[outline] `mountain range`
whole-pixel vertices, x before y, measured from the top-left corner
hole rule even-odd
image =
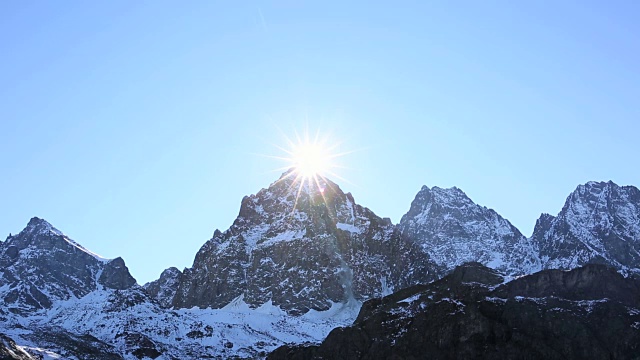
[[[632,186],[619,186],[611,182],[591,182],[577,187],[556,216],[541,214],[531,238],[525,236],[507,220],[492,210],[476,204],[461,190],[422,187],[398,225],[355,202],[354,197],[326,178],[317,184],[299,184],[290,171],[268,187],[242,199],[239,214],[229,229],[216,232],[199,250],[190,269],[168,268],[156,280],[140,286],[131,275],[122,258],[104,259],[75,242],[43,219],[32,218],[24,230],[0,243],[0,353],[47,358],[114,359],[257,358],[285,344],[320,343],[332,329],[359,322],[374,302],[432,283],[473,262],[491,268],[507,285],[515,287],[521,276],[557,269],[568,270],[596,264],[607,266],[633,281],[640,273],[640,191]],[[483,289],[482,295],[500,297]],[[636,303],[624,305],[636,309]]]

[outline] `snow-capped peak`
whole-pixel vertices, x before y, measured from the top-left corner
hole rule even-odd
[[[505,271],[510,274],[521,274],[538,270],[540,266],[536,248],[514,226],[491,209],[476,204],[461,190],[455,187],[447,189],[423,186],[414,199],[409,210],[402,218],[398,226],[405,237],[411,239],[422,246],[436,263],[449,269],[468,261],[477,261],[489,266]]]
[[[37,244],[38,241],[49,241],[47,240],[43,240],[52,237],[63,240],[67,244],[85,253],[90,255],[99,261],[105,263],[106,263],[112,260],[103,257],[89,250],[70,238],[61,231],[56,228],[47,221],[41,218],[32,217],[25,228],[18,234],[11,238],[21,238],[23,245],[20,247],[28,245],[23,241],[27,241],[30,243],[36,242],[35,246],[40,246],[44,244]]]
[[[296,168],[290,168],[281,175],[279,179],[271,184],[268,189],[277,192],[281,195],[293,195],[297,197],[301,195],[310,196],[322,194],[328,186],[335,188],[339,186],[329,179],[319,174],[310,178],[300,174]]]
[[[22,231],[32,235],[51,233],[60,236],[64,235],[61,231],[52,226],[50,223],[43,219],[36,217],[30,218],[30,220],[24,230]]]
[[[457,202],[461,204],[466,204],[470,205],[475,203],[460,189],[456,187],[446,188],[442,188],[435,186],[430,189],[433,201],[445,204],[451,204]]]
[[[135,282],[121,258],[110,260],[100,257],[69,238],[46,221],[39,218],[32,218],[24,230],[0,243],[0,278],[0,297],[12,311],[18,313],[48,309],[57,301],[64,300],[74,297],[79,298],[102,286],[115,289],[123,289],[132,286]]]
[[[611,181],[605,182],[597,182],[591,181],[576,188],[568,197],[560,213],[554,218],[549,215],[544,215],[538,220],[532,238],[539,245],[545,268],[573,268],[591,262],[607,263],[619,269],[624,273],[640,273],[640,190],[632,186],[619,186]]]

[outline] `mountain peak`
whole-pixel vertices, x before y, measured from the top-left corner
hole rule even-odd
[[[339,186],[330,180],[319,176],[311,179],[304,178],[296,176],[295,169],[290,169],[267,188],[263,188],[255,194],[245,196],[242,200],[237,221],[261,222],[268,218],[273,219],[274,217],[285,218],[296,216],[308,217],[307,212],[313,212],[316,206],[323,205],[328,209],[335,205],[347,202],[353,203],[353,198],[342,191]]]
[[[424,184],[414,200],[414,202],[425,204],[436,203],[441,205],[454,206],[458,207],[464,204],[469,205],[473,204],[473,201],[460,189],[456,187],[446,188],[435,186],[430,188]]]
[[[409,210],[402,218],[398,226],[403,235],[421,245],[438,265],[450,269],[467,261],[477,261],[494,268],[500,269],[510,274],[519,274],[540,268],[535,250],[527,239],[508,221],[492,210],[474,203],[463,191],[456,187],[445,189],[437,187],[430,188],[423,186],[414,199]]]
[[[589,181],[583,185],[579,185],[579,186],[592,187],[597,187],[614,186],[618,186],[611,180],[607,181]]]
[[[296,170],[295,167],[291,167],[282,173],[278,180],[279,181],[289,178],[295,177]]]
[[[637,203],[640,199],[640,190],[633,186],[619,186],[612,181],[601,182],[590,181],[586,183],[578,186],[568,197],[563,208],[562,212],[579,213],[586,211],[591,212],[595,210],[608,212],[612,210],[611,207],[617,204],[630,202]]]
[[[555,218],[549,216],[539,219],[532,238],[540,245],[541,256],[546,259],[545,268],[571,268],[593,262],[608,264],[620,269],[625,273],[640,273],[640,194],[640,190],[633,186],[619,186],[612,181],[604,182],[591,181],[577,187],[568,197],[561,211]]]
[[[444,211],[449,213],[448,209],[455,209],[456,212],[466,208],[474,208],[476,205],[462,190],[456,187],[448,188],[441,188],[436,186],[429,188],[425,184],[417,194],[411,204],[409,212],[402,217],[400,224],[404,223],[411,218],[420,217],[415,221],[425,221],[431,212],[440,212]]]
[[[614,197],[626,197],[638,193],[640,190],[633,186],[621,186],[610,180],[608,181],[590,181],[584,184],[578,185],[574,191],[569,195],[568,201],[580,198],[586,199]]]
[[[275,191],[282,195],[290,195],[292,194],[296,196],[305,195],[315,195],[322,194],[326,188],[339,188],[337,184],[336,184],[326,177],[319,175],[310,178],[300,175],[295,168],[290,168],[281,175],[279,179],[272,183],[267,190]]]
[[[43,219],[34,216],[20,233],[9,238],[0,247],[0,301],[4,301],[16,313],[25,313],[33,310],[48,309],[58,300],[67,300],[73,297],[81,298],[97,288],[97,283],[113,289],[124,289],[132,286],[135,282],[128,272],[123,260],[118,258],[111,261],[98,256],[74,241]]]
[[[32,217],[23,231],[26,231],[31,234],[38,234],[51,233],[55,235],[59,235],[62,236],[63,234],[62,232],[51,225],[50,223],[43,219],[38,217]]]
[[[434,196],[434,201],[437,201],[441,203],[456,203],[473,204],[473,201],[460,189],[456,187],[446,188],[442,188],[435,186],[430,190]]]
[[[92,252],[70,238],[47,221],[38,217],[32,217],[25,228],[18,234],[6,239],[18,248],[23,249],[32,246],[36,248],[46,249],[57,248],[65,248],[69,246],[87,254],[102,262],[107,262],[111,260],[102,257]]]

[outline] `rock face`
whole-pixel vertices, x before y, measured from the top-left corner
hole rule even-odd
[[[625,273],[640,275],[640,190],[632,186],[619,186],[611,181],[607,182],[591,182],[579,186],[567,199],[563,208],[556,217],[544,213],[539,219],[535,227],[532,239],[539,246],[543,267],[548,268],[569,269],[589,263],[601,263],[611,265]]]
[[[175,308],[207,307],[220,308],[240,296],[250,305],[256,307],[269,301],[293,314],[302,314],[311,309],[326,310],[334,303],[352,299],[363,300],[388,294],[394,289],[432,280],[436,277],[437,269],[420,246],[404,238],[390,221],[380,218],[368,209],[356,204],[351,194],[344,194],[337,185],[327,179],[316,185],[297,178],[291,170],[269,187],[243,199],[238,217],[228,231],[216,233],[198,252],[192,267],[184,271],[172,304]]]
[[[463,265],[444,278],[431,284],[411,287],[381,299],[370,300],[364,304],[353,326],[334,329],[320,346],[283,346],[269,355],[268,359],[409,359],[419,358],[442,359],[604,359],[634,359],[640,352],[640,281],[629,278],[624,278],[614,270],[603,265],[590,265],[567,272],[556,270],[546,270],[500,285],[502,278],[498,273],[477,263]]]
[[[113,260],[104,259],[92,253],[56,229],[44,220],[33,217],[23,231],[0,243],[0,298],[9,311],[15,313],[27,313],[50,308],[54,301],[66,300],[72,297],[82,297],[95,290],[101,285],[108,288],[123,289],[132,287],[135,283],[121,258]]]
[[[18,347],[12,339],[5,335],[0,333],[0,360],[37,360],[22,349]]]
[[[162,272],[159,279],[148,283],[143,286],[147,293],[158,302],[161,306],[166,308],[170,307],[181,280],[182,272],[175,267],[171,267]]]
[[[136,280],[131,276],[122,258],[118,257],[106,263],[100,276],[98,279],[98,283],[104,286],[112,289],[123,290],[127,289],[136,284]]]
[[[421,246],[438,265],[449,270],[465,262],[477,261],[510,274],[517,275],[530,273],[540,270],[541,266],[536,243],[522,235],[519,230],[493,210],[477,205],[458,188],[442,189],[437,187],[429,188],[424,185],[413,201],[409,211],[402,218],[398,226],[404,237],[414,241]]]

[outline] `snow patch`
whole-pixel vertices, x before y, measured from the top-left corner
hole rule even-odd
[[[357,227],[353,225],[349,224],[341,223],[337,223],[336,226],[338,229],[352,233],[360,234],[362,231]]]

